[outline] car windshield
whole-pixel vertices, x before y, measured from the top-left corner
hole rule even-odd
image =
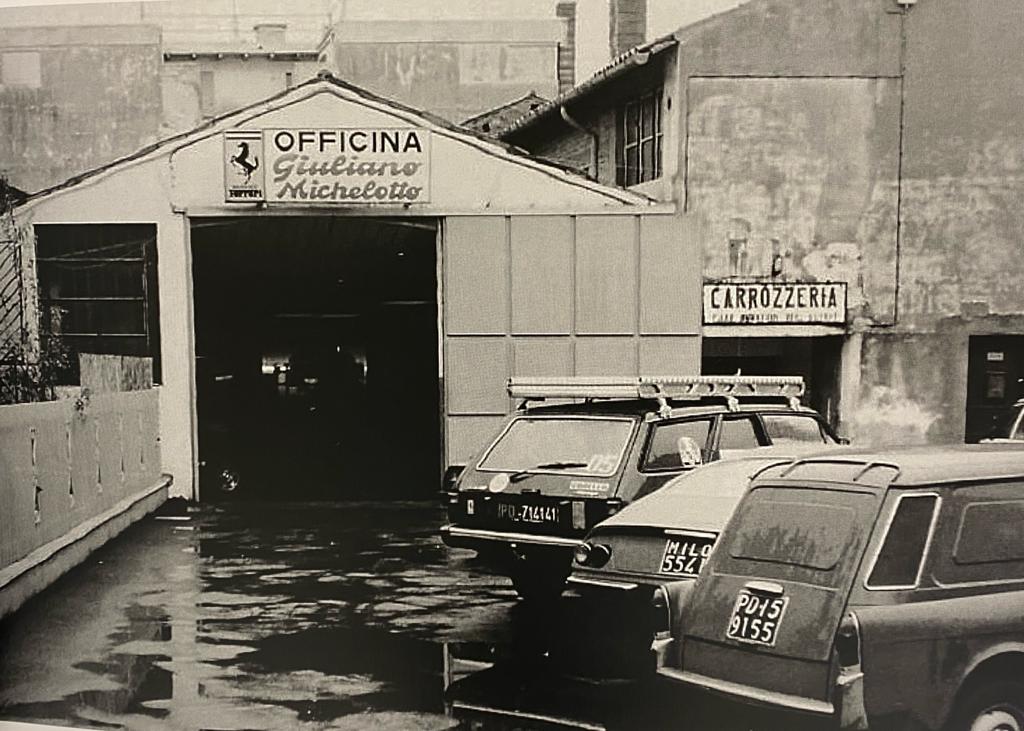
[[[535,418],[526,417],[515,419],[492,447],[481,462],[478,469],[521,472],[554,471],[577,475],[612,476],[617,470],[633,429],[633,423],[630,419],[553,417]]]

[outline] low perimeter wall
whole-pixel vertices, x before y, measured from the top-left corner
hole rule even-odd
[[[141,391],[99,394],[91,397],[39,403],[0,406],[0,617],[9,612],[132,522],[153,509],[166,499],[169,476],[161,475],[158,436],[158,388]]]

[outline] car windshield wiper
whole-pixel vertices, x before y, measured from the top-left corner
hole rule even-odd
[[[510,481],[515,482],[523,479],[531,474],[536,470],[560,470],[587,467],[588,463],[577,461],[555,461],[551,462],[541,463],[530,468],[518,471],[510,475]]]

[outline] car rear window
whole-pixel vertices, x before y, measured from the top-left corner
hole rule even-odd
[[[525,417],[514,419],[480,462],[478,469],[498,471],[535,471],[608,477],[617,471],[635,423],[631,419],[553,417],[535,418]]]
[[[869,588],[911,588],[917,585],[938,499],[936,495],[901,495],[883,542],[866,582]]]
[[[758,487],[748,494],[730,526],[729,554],[733,559],[758,562],[764,566],[777,565],[782,573],[765,571],[765,576],[776,575],[780,578],[794,578],[793,573],[815,572],[808,580],[836,586],[846,571],[856,566],[868,531],[872,525],[877,511],[877,498],[871,494],[835,490]]]
[[[769,437],[773,444],[806,443],[829,443],[830,441],[816,419],[810,416],[795,414],[775,414],[763,413],[761,417]]]

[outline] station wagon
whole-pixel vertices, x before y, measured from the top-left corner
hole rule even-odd
[[[497,560],[522,597],[552,597],[562,592],[574,552],[588,530],[629,503],[659,489],[673,477],[710,461],[741,455],[775,443],[807,442],[822,446],[840,441],[819,414],[797,403],[804,384],[798,377],[728,377],[511,379],[508,393],[523,402],[492,442],[467,467],[446,493],[449,524],[441,528],[442,539],[450,546],[472,548]]]
[[[692,591],[673,608],[673,637],[659,646],[661,676],[749,703],[825,718],[842,728],[916,728],[961,731],[1024,729],[1024,491],[1024,448],[994,444],[909,449],[815,457],[766,468],[754,479]]]

